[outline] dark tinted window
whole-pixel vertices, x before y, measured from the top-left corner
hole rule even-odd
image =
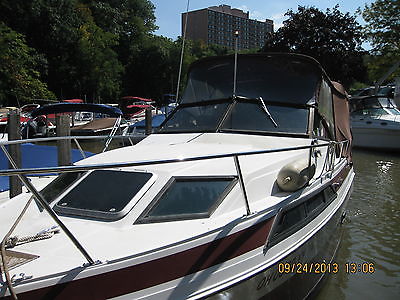
[[[237,86],[236,95],[244,96],[250,98],[255,98],[262,97],[270,101],[291,103],[298,104],[305,104],[314,97],[316,88],[320,75],[320,71],[314,64],[301,58],[289,56],[279,56],[281,55],[270,56],[266,55],[262,56],[245,56],[239,55],[237,69]],[[182,98],[182,103],[190,103],[215,99],[228,98],[232,96],[233,92],[234,56],[228,56],[200,61],[192,67],[188,78],[188,82]]]
[[[322,194],[323,193],[320,193],[306,201],[307,214],[311,214],[319,210],[317,209],[320,208],[325,204],[324,203],[324,198]]]
[[[205,105],[193,107],[184,107],[177,110],[171,117],[163,126],[159,132],[166,132],[199,131],[216,130],[217,126],[219,123],[228,105],[228,103]]]
[[[55,209],[60,212],[65,213],[71,213],[81,215],[87,215],[84,211],[92,211],[106,213],[115,213],[121,211],[139,191],[152,176],[150,173],[132,172],[105,170],[97,170],[90,173],[84,178],[71,190],[57,202]]]
[[[333,190],[332,186],[330,186],[324,190],[326,202],[328,203],[332,201],[333,199],[337,197],[337,193]]]
[[[59,176],[49,184],[42,190],[40,192],[46,201],[49,203],[59,196],[59,195],[63,192],[74,182],[81,177],[84,173],[82,172],[73,172],[69,173],[65,173]]]
[[[232,110],[231,114],[227,118],[222,127],[222,129],[244,130],[255,131],[279,132],[292,133],[301,133],[305,134],[307,132],[308,116],[308,110],[304,109],[271,105],[266,106],[272,118],[278,126],[276,128],[273,122],[264,109],[260,101],[259,103],[246,102],[248,103],[241,102],[237,103]]]
[[[325,209],[328,205],[337,195],[330,185],[324,191],[317,194],[308,199],[304,202],[294,207],[282,212],[282,213],[275,229],[272,237],[271,244],[275,244],[288,237],[289,235],[303,227],[312,220]]]
[[[306,216],[303,203],[301,204],[283,213],[283,214],[279,223],[277,232],[276,233],[277,235],[284,231],[288,230],[288,229],[293,227],[301,222]]]
[[[146,222],[194,218],[201,217],[208,217],[219,204],[233,183],[234,178],[196,178],[186,179],[178,178],[173,180],[169,186],[156,201],[152,203],[143,216],[139,220],[139,222]]]

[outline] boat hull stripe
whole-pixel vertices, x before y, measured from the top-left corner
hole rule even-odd
[[[55,285],[25,292],[18,294],[18,299],[73,299],[105,299],[119,296],[131,293],[154,286],[192,274],[208,268],[217,265],[263,246],[270,231],[274,218],[275,217],[262,221],[235,233],[202,245],[197,246],[171,255],[124,268],[62,283]],[[350,167],[345,167],[336,176],[332,182],[337,183],[336,190],[340,187],[349,172]],[[5,299],[12,299],[8,297]]]
[[[230,235],[196,247],[171,255],[125,268],[80,279],[18,294],[18,299],[73,299],[103,299],[115,297],[137,291],[182,277],[222,263],[250,251],[263,246],[265,242],[272,225],[273,218],[260,222],[250,227]]]

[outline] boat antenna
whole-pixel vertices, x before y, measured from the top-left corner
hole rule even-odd
[[[235,46],[234,63],[234,71],[233,88],[233,98],[237,97],[236,96],[237,78],[237,64],[238,46],[238,42],[239,32],[237,29],[234,33],[235,41]]]
[[[187,30],[188,16],[189,6],[190,0],[187,0],[187,5],[185,18],[184,29],[183,35],[182,42],[181,52],[179,69],[177,85],[176,92],[176,96],[175,103],[177,103],[178,102],[179,92],[180,83],[182,70],[183,60],[185,44]]]

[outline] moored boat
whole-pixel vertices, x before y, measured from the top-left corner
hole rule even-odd
[[[127,125],[122,122],[122,112],[117,108],[102,104],[62,102],[43,106],[35,110],[31,114],[31,120],[27,123],[22,132],[23,138],[30,138],[55,135],[55,118],[57,114],[69,114],[71,121],[71,135],[84,135],[88,136],[93,135],[100,135],[115,134],[118,130],[122,131]],[[77,120],[81,122],[80,124],[75,124]],[[78,113],[77,117],[76,121],[74,115]],[[52,118],[47,117],[51,114]]]
[[[351,111],[351,125],[354,138],[353,147],[367,148],[370,149],[392,151],[398,151],[400,148],[400,111],[396,105],[394,105],[392,98],[379,96],[367,96],[365,97],[353,97],[351,100],[352,113]]]
[[[194,63],[189,72],[187,88],[178,107],[165,120],[157,134],[152,134],[134,146],[113,150],[93,156],[68,167],[5,171],[0,175],[49,172],[63,173],[39,193],[31,186],[31,194],[25,194],[11,200],[1,206],[3,246],[2,252],[4,273],[0,285],[0,296],[9,298],[14,295],[21,299],[57,298],[62,299],[190,299],[213,298],[243,299],[278,298],[303,299],[311,293],[325,273],[334,272],[341,268],[333,259],[340,240],[341,224],[345,215],[345,206],[351,192],[354,175],[351,159],[351,139],[347,98],[341,85],[331,82],[318,63],[310,57],[291,54],[262,54],[258,55],[238,55],[236,66],[234,56],[208,58]],[[30,204],[16,226],[14,217],[30,199],[38,204]],[[19,237],[35,236],[29,243]]]

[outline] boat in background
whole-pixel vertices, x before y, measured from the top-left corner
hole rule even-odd
[[[115,134],[119,131],[122,132],[123,128],[127,126],[122,119],[122,113],[118,108],[109,106],[103,104],[81,103],[73,103],[64,102],[60,103],[50,104],[41,107],[31,113],[31,119],[22,130],[22,134],[23,138],[30,138],[50,136],[55,136],[55,116],[58,114],[68,114],[71,119],[71,135],[102,135]],[[74,125],[75,121],[74,115],[79,116],[79,120],[84,122],[79,125]],[[51,118],[47,116],[53,116]]]
[[[31,112],[40,107],[40,104],[36,104],[32,103],[31,104],[27,104],[22,106],[20,109],[20,123],[22,126],[31,119]],[[7,132],[8,116],[7,116],[9,109],[18,109],[14,107],[10,107],[8,108],[1,108],[0,111],[0,134],[6,134]]]
[[[123,96],[119,104],[119,107],[123,113],[124,118],[131,124],[141,121],[145,118],[145,113],[146,109],[150,108],[153,115],[157,114],[157,109],[153,106],[154,102],[152,99],[142,98],[143,97],[127,96]]]
[[[334,260],[340,241],[342,226],[354,179],[354,172],[351,159],[351,135],[349,121],[348,99],[342,86],[331,81],[317,61],[304,55],[267,53],[204,58],[192,64],[189,71],[186,89],[178,106],[161,125],[158,133],[150,135],[136,145],[108,151],[77,162],[74,166],[35,169],[2,170],[0,175],[18,175],[31,190],[1,205],[2,275],[0,282],[0,299],[40,299],[176,299],[306,299],[316,287],[326,273],[337,273],[341,267]],[[58,177],[39,192],[21,175],[33,173],[61,173]],[[15,220],[22,210],[21,218]]]
[[[352,131],[354,139],[353,143],[354,147],[366,148],[380,150],[396,151],[400,150],[400,111],[397,106],[393,103],[393,98],[379,96],[378,94],[373,96],[352,97],[350,102],[351,104],[351,121]]]
[[[144,119],[128,126],[125,130],[123,134],[124,135],[126,135],[138,137],[143,137],[143,139],[146,135],[146,120]],[[151,132],[149,133],[153,133],[157,131],[161,124],[165,121],[166,117],[164,114],[157,114],[152,117],[151,124]]]

